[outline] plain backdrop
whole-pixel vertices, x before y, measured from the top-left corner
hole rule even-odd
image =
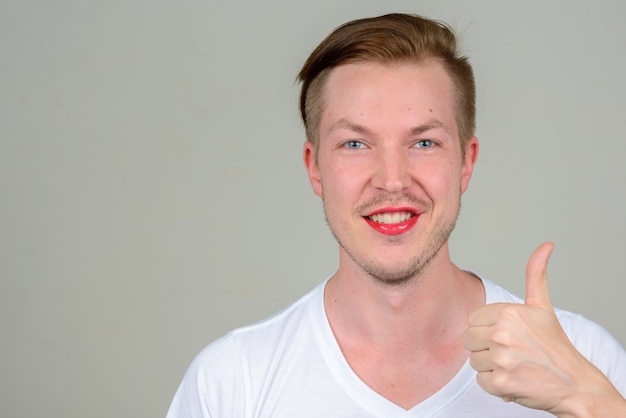
[[[600,322],[625,345],[624,311],[626,235],[624,174],[626,115],[626,2],[616,1],[309,1],[71,1],[4,0],[0,6],[0,417],[163,417],[187,366],[202,347],[232,328],[259,320],[293,301],[336,270],[337,248],[324,222],[320,201],[312,194],[300,159],[304,134],[298,116],[296,74],[313,47],[335,27],[348,20],[396,11],[418,13],[449,22],[459,33],[477,74],[479,161],[450,245],[455,262],[524,295],[524,267],[532,249],[547,239],[557,244],[548,270],[554,303]]]

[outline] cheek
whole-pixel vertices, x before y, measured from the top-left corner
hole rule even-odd
[[[342,183],[340,175],[333,173],[325,173],[326,175],[322,177],[321,187],[323,192],[323,196],[322,197],[326,204],[336,205],[342,202],[341,196],[345,196],[345,187]]]
[[[461,172],[458,163],[455,164],[453,161],[437,162],[434,161],[430,164],[422,164],[416,177],[418,181],[429,195],[433,198],[440,197],[445,197],[449,195],[455,195],[459,193],[461,186]]]
[[[331,163],[326,162],[320,166],[320,172],[325,193],[330,193],[333,191],[339,194],[350,189],[355,181],[356,177],[348,164],[343,163],[340,161],[335,161]]]
[[[358,182],[362,179],[359,179],[349,170],[338,168],[336,167],[332,170],[323,171],[321,185],[323,192],[322,198],[327,212],[334,213],[352,212],[352,209],[357,203],[361,197],[360,191],[362,190]]]

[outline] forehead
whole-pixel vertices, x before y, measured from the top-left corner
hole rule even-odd
[[[435,60],[428,60],[419,63],[409,62],[385,64],[371,62],[346,64],[333,69],[329,74],[323,89],[323,108],[320,123],[320,133],[322,137],[338,120],[347,120],[356,124],[367,126],[373,130],[397,128],[408,128],[436,119],[446,126],[447,130],[457,132],[454,108],[454,92],[452,81],[441,63]]]

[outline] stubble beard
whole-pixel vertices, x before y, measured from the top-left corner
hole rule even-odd
[[[342,242],[329,219],[326,209],[324,204],[324,211],[326,222],[332,234],[340,246],[353,261],[366,273],[373,279],[380,284],[386,287],[398,287],[403,286],[419,278],[441,249],[446,243],[455,227],[460,210],[460,198],[456,214],[452,219],[441,219],[441,221],[435,228],[434,233],[429,241],[424,243],[423,247],[419,249],[419,253],[415,255],[402,265],[390,267],[377,262],[372,258],[362,257],[358,257]],[[403,238],[396,236],[388,236],[389,244],[399,244]]]

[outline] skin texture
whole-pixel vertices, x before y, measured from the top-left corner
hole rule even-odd
[[[605,377],[573,348],[557,320],[549,298],[546,279],[547,261],[553,245],[544,243],[530,258],[526,274],[527,290],[526,304],[484,304],[484,291],[480,280],[457,268],[450,260],[448,238],[458,214],[461,195],[467,190],[478,153],[478,139],[470,138],[463,154],[457,132],[452,83],[440,64],[433,60],[420,63],[354,63],[332,69],[323,91],[324,105],[320,121],[319,149],[307,140],[302,154],[313,191],[323,200],[327,221],[339,244],[339,268],[325,288],[325,306],[329,322],[344,356],[356,374],[375,391],[407,410],[442,388],[455,375],[467,358],[478,372],[478,383],[489,393],[531,408],[543,409],[562,417],[587,416],[626,416],[626,402]],[[414,218],[400,226],[373,226],[371,214],[409,213]]]

